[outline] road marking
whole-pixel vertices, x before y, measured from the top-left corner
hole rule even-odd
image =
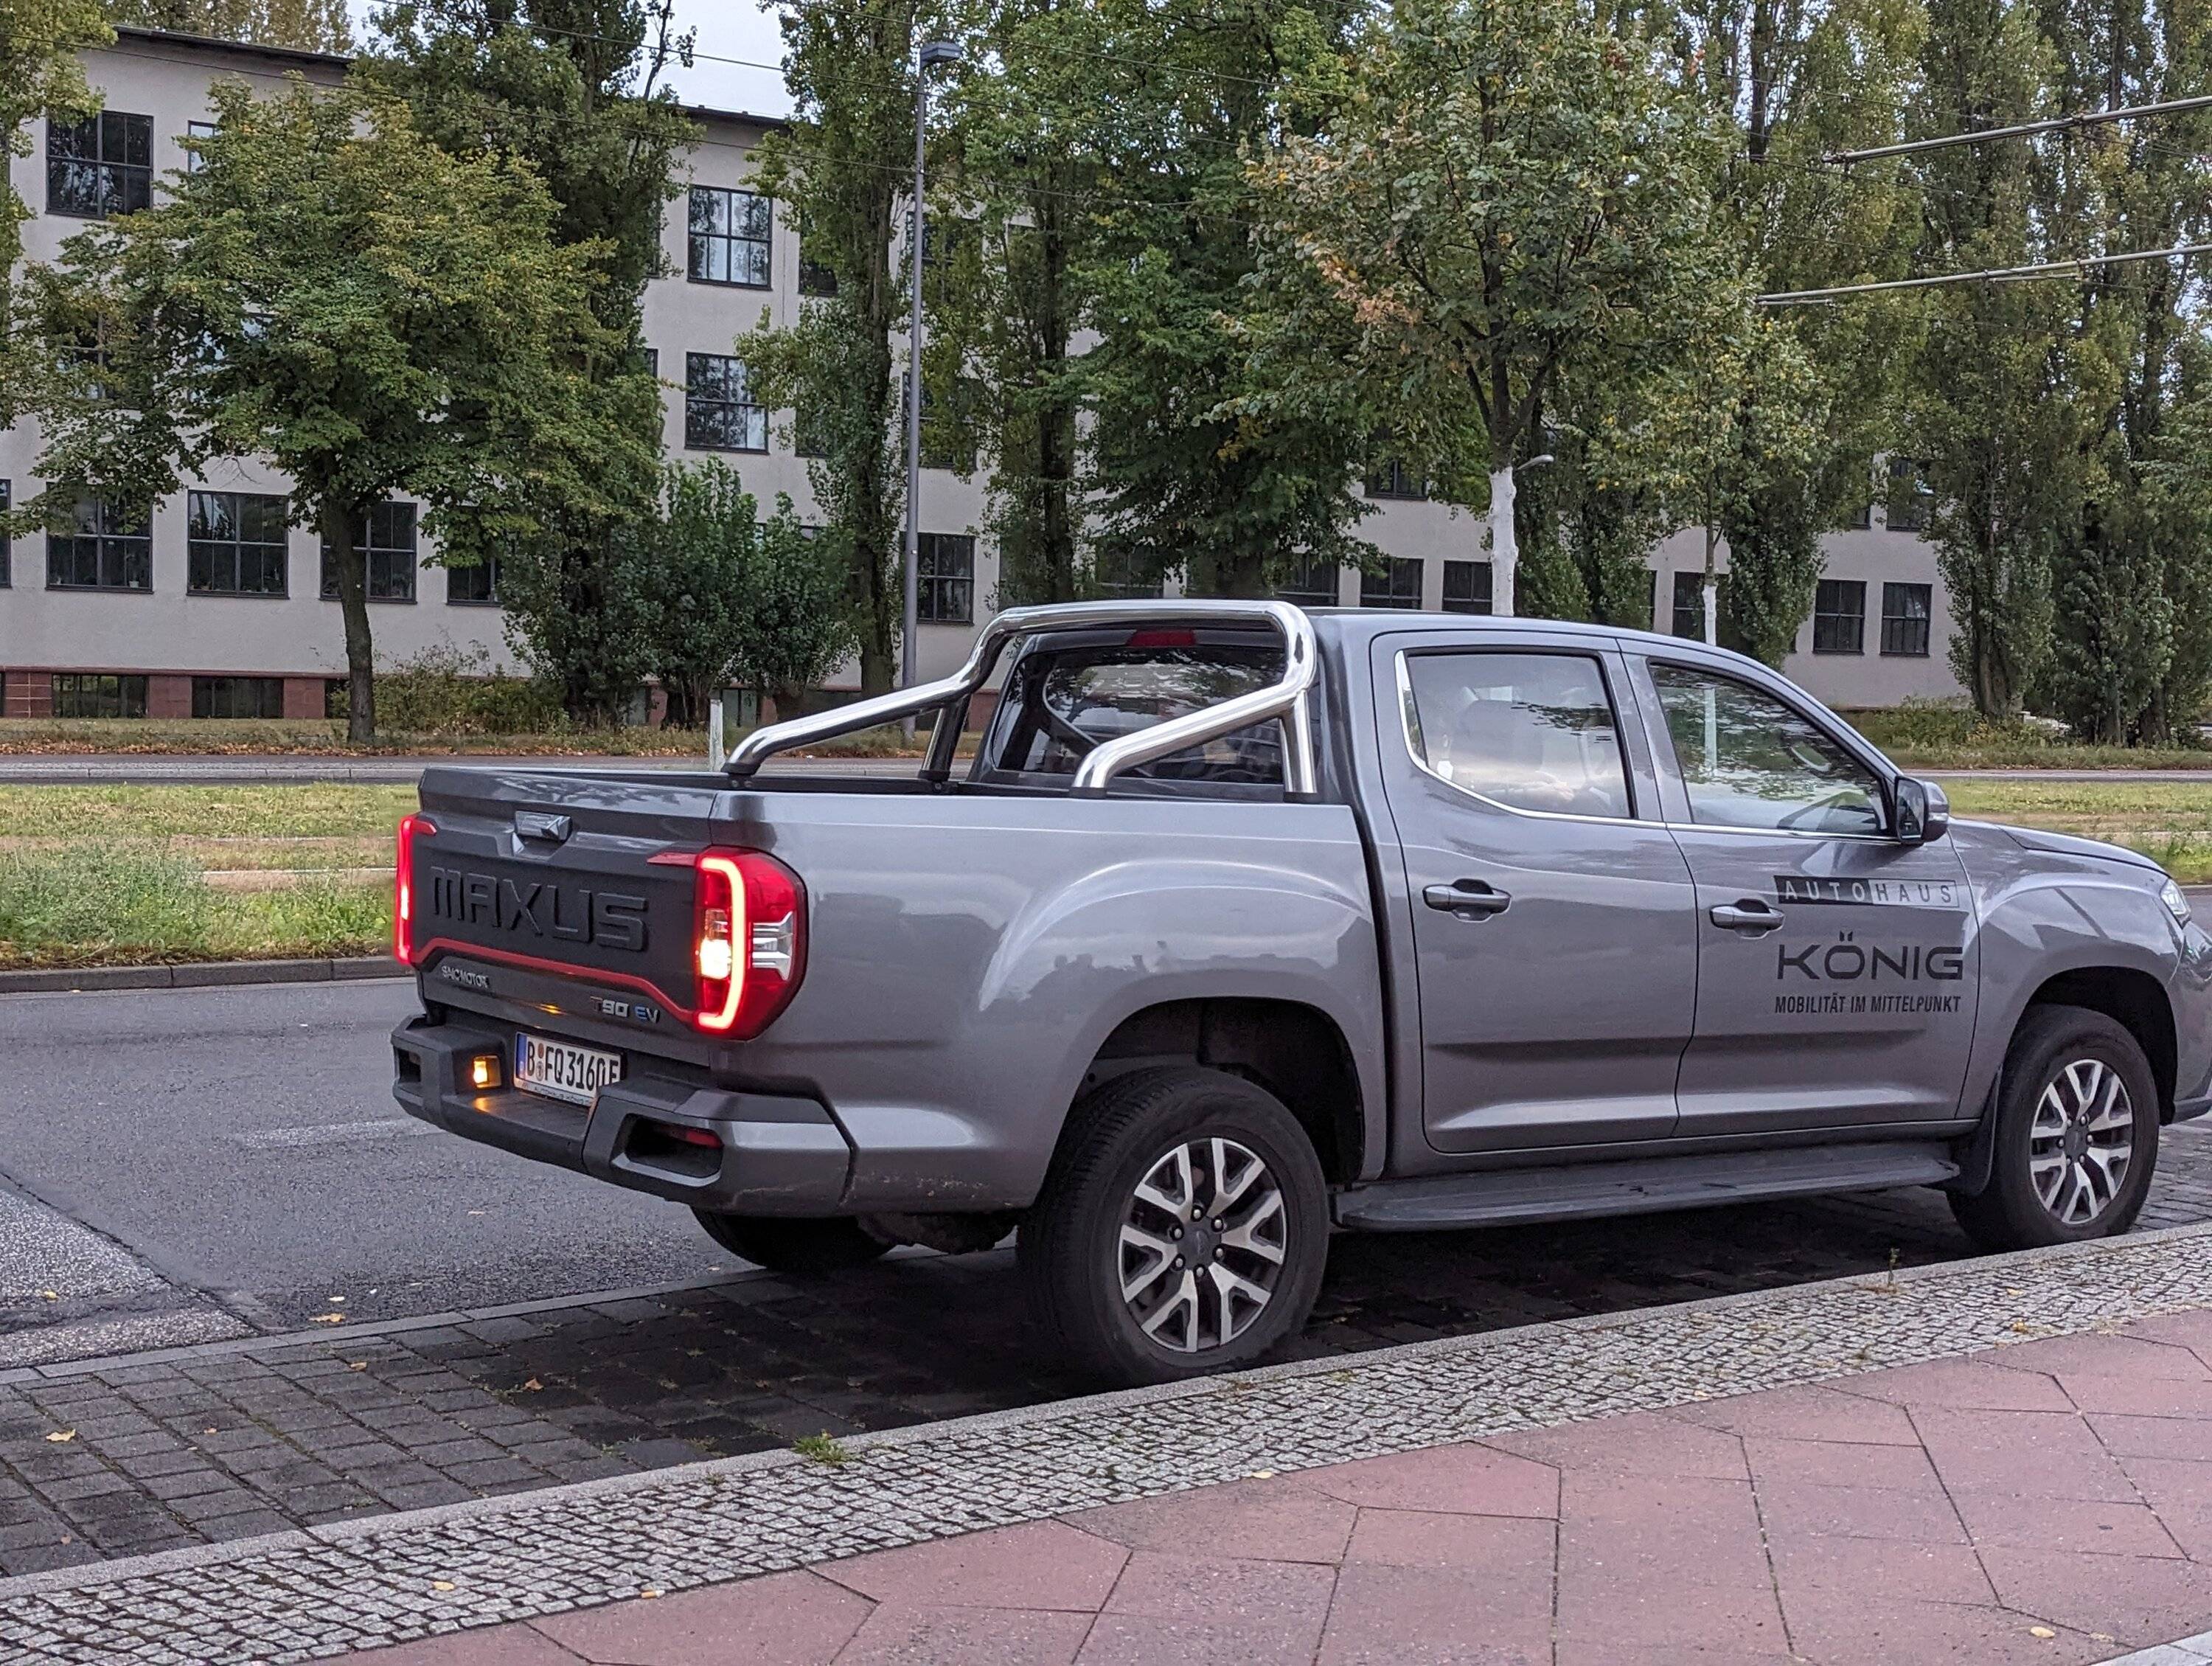
[[[293,1149],[340,1144],[368,1143],[401,1136],[436,1134],[439,1129],[409,1116],[239,1133],[229,1136],[234,1142],[253,1150]]]

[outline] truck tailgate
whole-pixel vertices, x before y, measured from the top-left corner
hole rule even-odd
[[[426,771],[422,786],[422,818],[410,844],[415,964],[434,980],[447,958],[583,976],[592,982],[634,991],[683,1018],[695,1004],[692,954],[693,873],[688,856],[706,845],[722,782],[717,778],[574,772],[441,769]],[[459,999],[474,986],[449,979]]]

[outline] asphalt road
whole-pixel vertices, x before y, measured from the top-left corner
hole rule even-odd
[[[389,1030],[414,1006],[412,984],[393,982],[0,997],[0,1363],[200,1341],[247,1329],[293,1329],[335,1307],[364,1321],[702,1276],[736,1267],[678,1207],[519,1159],[439,1133],[403,1115],[390,1097]]]

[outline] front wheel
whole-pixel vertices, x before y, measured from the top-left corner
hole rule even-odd
[[[2130,1227],[2145,1201],[2155,1160],[2160,1113],[2155,1081],[2141,1046],[2125,1028],[2103,1012],[2054,1004],[2031,1008],[2016,1032],[2006,1058],[1997,1099],[1991,1174],[1980,1194],[1950,1197],[1954,1216],[1977,1244],[1993,1251],[2040,1247],[2117,1235]]]
[[[1309,1135],[1276,1097],[1244,1079],[1199,1067],[1141,1069],[1108,1083],[1080,1103],[1040,1196],[1024,1219],[1017,1256],[1037,1328],[1079,1369],[1095,1378],[1121,1384],[1157,1383],[1249,1365],[1303,1325],[1319,1292],[1328,1232],[1325,1180]]]
[[[694,1209],[695,1217],[716,1243],[734,1256],[775,1272],[803,1276],[814,1276],[865,1265],[881,1257],[892,1245],[868,1233],[854,1219],[750,1217]]]

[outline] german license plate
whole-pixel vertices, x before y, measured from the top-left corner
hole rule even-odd
[[[579,1104],[590,1105],[600,1087],[622,1079],[623,1061],[619,1054],[521,1032],[516,1037],[513,1078],[516,1086],[543,1096]]]

